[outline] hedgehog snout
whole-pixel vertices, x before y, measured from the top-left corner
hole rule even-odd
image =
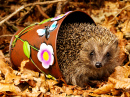
[[[100,62],[96,62],[95,66],[98,68],[101,68],[102,67],[102,63]]]

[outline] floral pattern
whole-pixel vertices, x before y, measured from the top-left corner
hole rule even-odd
[[[65,16],[72,11],[69,11],[64,14],[62,14],[58,16],[51,19],[51,21],[56,21],[63,18]]]
[[[40,50],[38,50],[38,52],[37,56],[39,61],[42,62],[42,66],[46,69],[48,69],[52,64],[53,66],[54,60],[54,56],[53,47],[51,45],[47,45],[44,43],[43,42],[40,46]],[[49,33],[54,30],[55,30],[57,26],[57,22],[60,18],[61,19],[69,13],[72,11],[70,11],[64,14],[62,14],[54,18],[46,20],[40,24],[44,24],[43,23],[50,20],[54,22],[49,26],[45,27],[47,28],[42,29],[38,29],[37,32],[39,36],[44,36],[46,33],[47,30]]]
[[[54,60],[54,55],[53,57],[54,54],[53,49],[51,45],[47,45],[44,43],[42,43],[40,47],[40,51],[39,49],[37,56],[39,61],[42,62],[42,66],[46,69],[48,69],[52,64],[53,66]]]

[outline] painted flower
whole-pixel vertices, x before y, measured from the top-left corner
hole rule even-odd
[[[58,16],[51,19],[51,21],[55,21],[60,19],[64,17],[64,14],[60,14],[62,15],[58,15]]]
[[[47,18],[49,19],[43,20],[43,21],[39,23],[39,25],[43,24],[51,20],[53,18]]]
[[[69,11],[64,14],[58,15],[58,16],[51,19],[51,21],[56,21],[62,18],[67,15],[67,14],[71,12],[72,11]]]
[[[42,62],[42,66],[46,69],[48,69],[50,65],[52,65],[54,61],[54,58],[53,53],[54,55],[53,49],[51,45],[47,45],[44,43],[42,43],[40,47],[40,51],[39,49],[37,56],[39,61]]]

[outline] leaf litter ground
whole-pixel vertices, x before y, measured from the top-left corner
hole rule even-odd
[[[0,51],[0,96],[21,96],[44,97],[75,97],[73,96],[80,97],[86,97],[90,96],[107,97],[117,96],[126,97],[130,97],[130,68],[129,64],[130,56],[130,40],[129,42],[130,36],[130,2],[113,2],[105,1],[104,4],[105,6],[97,10],[98,9],[91,9],[91,12],[90,16],[92,17],[97,24],[106,27],[111,30],[112,33],[116,34],[119,39],[119,45],[121,48],[122,52],[121,56],[124,63],[122,66],[117,66],[114,73],[110,75],[110,77],[105,81],[93,81],[94,85],[95,86],[89,86],[89,85],[84,89],[80,87],[76,86],[68,85],[67,86],[64,84],[60,85],[57,81],[49,79],[46,78],[44,74],[26,69],[24,67],[28,61],[29,60],[23,60],[19,69],[20,70],[15,70],[11,68],[10,63],[9,56],[7,55],[3,55],[7,52],[7,48],[9,43],[8,41],[4,41],[0,47],[2,47],[2,45],[6,44],[6,47]],[[89,13],[90,9],[86,9],[82,8],[80,9],[83,10]],[[74,3],[75,7],[79,6]],[[66,6],[70,7],[72,6],[68,5]],[[82,4],[83,3],[79,3],[79,5]]]

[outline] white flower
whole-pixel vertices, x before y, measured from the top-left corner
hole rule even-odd
[[[58,15],[58,16],[51,19],[51,21],[55,21],[59,20],[65,16],[69,13],[73,11],[69,11],[64,14]]]
[[[39,49],[37,56],[39,61],[42,62],[42,66],[46,69],[48,69],[51,64],[52,66],[54,62],[54,58],[53,53],[54,55],[53,49],[51,45],[47,45],[44,43],[42,43],[40,47],[40,51]]]

